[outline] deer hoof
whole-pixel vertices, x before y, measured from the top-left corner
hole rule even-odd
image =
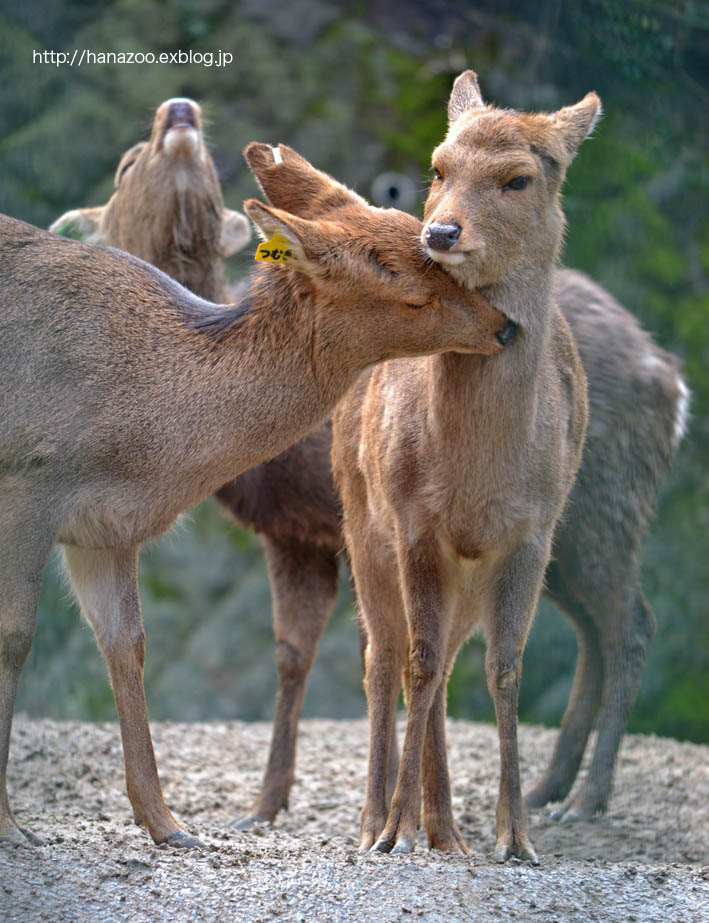
[[[534,865],[539,865],[539,860],[534,849],[529,841],[527,840],[514,846],[506,842],[498,842],[494,851],[494,860],[499,863],[504,863],[513,855],[522,860],[526,860],[530,862]]]
[[[556,810],[552,812],[551,817],[562,824],[570,824],[582,821],[592,821],[605,811],[602,807],[587,804],[582,800],[577,800],[569,803],[566,803]]]
[[[374,844],[369,851],[377,853],[387,853],[391,852],[394,846],[394,842],[390,839],[382,835]]]
[[[26,829],[17,827],[13,823],[0,829],[0,843],[17,846],[39,846],[43,845],[43,841],[35,835]]]
[[[240,830],[249,830],[258,825],[270,823],[270,820],[266,818],[260,817],[254,814],[245,814],[234,819],[230,824],[231,827]]]
[[[402,836],[397,840],[396,844],[391,851],[394,854],[408,854],[414,852],[414,843],[408,836]]]
[[[183,849],[200,849],[205,848],[205,844],[197,838],[189,834],[182,830],[178,830],[170,834],[166,840],[166,844],[173,847]]]

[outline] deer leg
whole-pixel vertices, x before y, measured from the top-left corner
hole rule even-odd
[[[602,638],[604,673],[603,697],[598,719],[598,732],[594,751],[587,775],[571,798],[553,816],[565,823],[592,818],[607,809],[617,754],[640,685],[648,651],[654,634],[655,618],[639,587],[631,586],[630,598],[623,608],[626,617],[614,618]],[[609,618],[606,610],[604,617]]]
[[[430,848],[453,853],[469,854],[470,850],[464,840],[453,817],[452,810],[450,781],[448,769],[445,725],[447,684],[449,675],[447,671],[440,682],[431,707],[427,728],[423,761],[423,794],[424,806],[423,810],[424,822]]]
[[[441,578],[438,566],[437,546],[434,540],[423,540],[401,550],[399,563],[404,593],[409,636],[407,691],[408,718],[405,737],[396,785],[384,829],[372,849],[381,852],[406,853],[413,851],[420,816],[423,752],[429,717],[436,693],[444,680],[444,653],[447,631],[444,625]]]
[[[348,541],[360,615],[366,630],[360,637],[367,642],[364,652],[364,686],[367,698],[369,719],[369,738],[368,767],[365,799],[361,815],[360,836],[360,852],[371,849],[385,825],[389,802],[392,749],[395,745],[395,718],[397,698],[401,687],[401,676],[406,656],[407,642],[404,611],[398,585],[396,561],[387,549],[378,547],[373,540]]]
[[[233,823],[237,828],[246,829],[258,821],[272,822],[281,808],[286,808],[294,774],[297,732],[308,676],[315,658],[319,641],[333,609],[338,589],[337,559],[331,551],[321,546],[292,541],[280,543],[266,536],[264,542],[273,598],[273,614],[278,680],[276,711],[267,766],[259,794],[247,813]]]
[[[538,863],[537,857],[528,835],[526,808],[521,793],[517,733],[518,694],[521,675],[523,649],[537,603],[548,554],[548,546],[543,548],[538,541],[529,541],[517,549],[503,562],[497,585],[496,599],[486,626],[488,644],[485,663],[488,688],[494,703],[499,737],[501,766],[500,787],[497,808],[497,828],[494,858],[503,863],[512,855]]]
[[[578,772],[589,737],[600,706],[603,681],[603,659],[599,639],[598,629],[582,605],[567,593],[555,577],[555,568],[553,564],[547,571],[547,591],[553,600],[568,614],[574,625],[577,633],[578,651],[577,663],[573,686],[549,764],[543,775],[525,795],[526,804],[531,807],[539,807],[548,803],[563,801],[570,791]]]
[[[137,551],[93,550],[64,545],[64,557],[74,590],[83,612],[94,629],[99,647],[107,663],[119,719],[123,746],[127,793],[133,808],[135,823],[146,826],[154,841],[184,848],[201,847],[202,843],[181,828],[166,806],[160,785],[150,732],[143,684],[144,636],[137,584]]]
[[[399,759],[398,743],[395,722],[394,724],[389,745],[389,754],[386,783],[386,810],[388,810],[395,787],[398,773]],[[359,619],[358,623],[361,661],[362,665],[363,676],[366,676],[366,654],[368,643],[367,634],[363,619]]]
[[[7,789],[7,770],[12,720],[19,677],[33,640],[36,626],[36,615],[42,575],[53,541],[53,528],[44,517],[40,520],[30,515],[3,492],[0,496],[2,527],[0,531],[0,840],[21,844],[41,842],[30,831],[19,827],[10,807]]]

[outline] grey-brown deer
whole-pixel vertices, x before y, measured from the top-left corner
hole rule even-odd
[[[137,143],[122,155],[113,181],[117,190],[104,206],[74,209],[64,214],[50,226],[52,232],[81,239],[88,243],[108,244],[122,249],[157,266],[197,294],[222,304],[233,300],[225,284],[222,259],[241,250],[250,240],[249,222],[241,213],[225,208],[215,166],[204,141],[201,110],[197,103],[187,98],[165,100],[157,109],[149,141]]]
[[[33,639],[40,580],[52,544],[59,543],[71,583],[108,665],[121,728],[127,789],[136,822],[145,825],[154,841],[184,847],[202,845],[176,822],[163,800],[151,739],[143,685],[144,639],[137,584],[139,546],[167,529],[180,513],[241,472],[280,451],[322,421],[365,367],[392,357],[454,348],[492,355],[500,351],[511,322],[479,295],[463,291],[440,269],[431,270],[418,242],[421,222],[400,212],[374,209],[329,179],[332,202],[345,199],[348,207],[317,220],[305,220],[249,199],[244,208],[265,236],[281,233],[289,262],[255,271],[244,299],[230,308],[202,300],[154,267],[120,251],[63,239],[8,217],[0,218],[0,587],[0,838],[22,841],[33,837],[20,829],[11,811],[5,782],[17,680]],[[255,175],[273,162],[273,148],[253,143],[244,152]],[[306,181],[310,165],[294,154]]]
[[[435,216],[435,197],[448,172],[448,146],[460,137],[472,152],[468,180],[475,212],[468,222],[465,242],[471,275],[518,326],[512,343],[496,362],[454,351],[428,359],[391,361],[362,378],[334,413],[333,466],[342,495],[345,530],[360,610],[368,636],[365,683],[370,721],[368,780],[361,825],[361,849],[401,853],[414,849],[423,793],[423,820],[430,847],[464,853],[469,850],[452,816],[445,736],[446,686],[458,649],[477,624],[487,637],[486,674],[497,717],[501,765],[494,857],[501,862],[513,855],[536,863],[521,792],[517,738],[517,706],[523,651],[551,553],[554,530],[580,463],[587,416],[585,378],[570,329],[553,300],[553,276],[564,224],[559,201],[565,170],[601,112],[596,94],[550,115],[524,115],[490,108],[480,112],[472,84],[459,80],[450,100],[451,124],[446,141],[433,153],[436,178],[426,209]],[[387,780],[396,704],[403,680],[408,719],[396,786],[389,803]],[[430,220],[422,241],[430,247],[433,234],[451,234],[447,223]]]

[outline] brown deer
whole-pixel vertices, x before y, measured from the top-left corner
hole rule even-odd
[[[606,292],[581,273],[558,269],[554,274],[554,296],[573,332],[587,377],[590,422],[581,465],[567,509],[555,532],[554,557],[547,570],[543,591],[572,618],[579,636],[579,661],[573,693],[545,780],[526,794],[529,805],[565,798],[576,777],[594,718],[605,701],[599,721],[600,737],[591,769],[574,798],[558,812],[566,820],[588,817],[607,808],[616,754],[638,688],[655,621],[639,586],[639,552],[662,478],[666,473],[684,422],[688,394],[673,357],[656,346],[635,320]],[[337,557],[342,545],[340,500],[333,486],[330,464],[331,432],[329,422],[271,461],[263,463],[221,488],[216,497],[244,524],[262,534],[272,590],[278,691],[270,751],[260,793],[236,825],[247,828],[255,821],[271,821],[287,802],[294,775],[297,728],[307,678],[337,594]],[[305,186],[283,184],[274,165],[260,174],[263,191],[276,204],[303,217],[314,217],[325,207],[330,186],[313,175]],[[147,200],[140,185],[120,182],[144,144],[125,152],[118,167],[116,199],[125,195],[115,239],[103,240],[134,252],[145,238],[131,236],[134,215],[139,221]],[[143,256],[207,299],[224,299],[222,289],[191,278],[173,258],[170,247],[189,230],[185,225],[177,235],[170,224],[153,227],[154,238]],[[184,186],[172,157],[151,158],[152,169],[162,172],[161,194],[177,196]],[[77,209],[59,219],[52,228],[96,229],[95,209]],[[205,236],[198,221],[189,248],[199,261],[217,260],[218,246],[202,247]],[[462,163],[455,189],[464,195],[467,176]],[[219,279],[218,270],[204,270],[200,281]],[[201,135],[201,124],[195,114],[193,121]],[[193,160],[193,171],[206,162]],[[189,150],[202,150],[202,140]]]
[[[588,773],[572,796],[553,815],[564,821],[587,819],[607,809],[617,752],[639,687],[656,620],[641,589],[639,560],[642,542],[656,504],[657,493],[685,429],[689,394],[674,357],[657,346],[632,316],[606,292],[582,274],[563,269],[555,274],[554,295],[574,335],[588,383],[589,424],[582,462],[565,511],[555,532],[553,556],[545,577],[545,594],[571,618],[577,633],[579,652],[574,685],[550,763],[542,778],[525,794],[528,806],[566,799],[575,781],[593,724],[597,722],[598,736]],[[443,266],[465,287],[479,285],[478,255],[475,248],[479,233],[477,166],[481,156],[469,128],[486,112],[475,74],[468,70],[457,79],[449,105],[450,133],[433,158],[434,169],[440,170],[438,159],[445,157],[445,172],[435,178],[425,207],[425,240],[429,255]]]
[[[430,847],[464,853],[469,852],[452,816],[445,738],[446,686],[458,649],[478,624],[487,639],[486,674],[497,717],[501,763],[495,857],[500,862],[512,855],[538,863],[529,835],[520,782],[517,742],[517,701],[524,647],[551,554],[554,530],[580,463],[587,416],[585,378],[570,329],[553,300],[553,274],[565,222],[558,202],[565,169],[601,114],[596,94],[550,115],[525,115],[490,108],[481,110],[468,82],[457,82],[451,101],[452,120],[447,139],[433,153],[436,179],[428,199],[424,245],[431,247],[436,234],[453,235],[447,211],[438,208],[449,170],[449,145],[464,144],[471,150],[467,179],[471,208],[462,241],[473,277],[518,327],[513,342],[495,362],[454,351],[426,359],[391,361],[362,378],[334,411],[333,466],[342,497],[346,538],[367,640],[365,685],[370,717],[369,769],[361,827],[361,849],[401,853],[413,850],[423,794],[423,819]],[[402,682],[409,717],[395,791],[389,804],[386,788],[396,704]]]
[[[225,208],[215,167],[204,141],[200,106],[191,99],[175,98],[163,102],[157,110],[149,140],[135,145],[123,154],[115,175],[116,191],[105,206],[72,210],[61,216],[49,229],[55,233],[78,237],[86,242],[108,244],[121,248],[155,265],[204,298],[223,303],[233,300],[224,282],[222,259],[242,249],[250,239],[249,223],[242,214]]]
[[[152,746],[143,686],[144,638],[136,580],[139,546],[167,529],[179,514],[242,471],[279,452],[323,420],[365,367],[392,357],[453,348],[491,355],[500,351],[512,324],[479,295],[464,292],[439,268],[432,269],[419,244],[420,221],[403,213],[374,209],[330,179],[332,202],[345,199],[348,207],[316,220],[306,220],[249,199],[243,207],[265,236],[283,235],[288,262],[254,272],[244,299],[229,308],[200,299],[153,266],[120,251],[62,239],[10,218],[0,218],[1,309],[0,314],[0,586],[0,838],[25,841],[8,805],[6,775],[11,722],[19,674],[32,642],[41,574],[53,543],[59,543],[72,586],[108,665],[121,728],[127,789],[136,821],[146,826],[154,841],[187,848],[202,845],[178,825],[163,800]],[[273,148],[253,142],[244,153],[255,175],[273,163]],[[294,154],[304,184],[313,168]],[[293,181],[293,163],[284,181]]]

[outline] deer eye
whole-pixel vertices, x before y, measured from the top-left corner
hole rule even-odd
[[[434,176],[434,180],[439,181],[443,181],[443,176],[439,169],[435,166],[431,166],[431,171]]]
[[[503,190],[511,190],[518,191],[526,188],[530,181],[530,177],[526,176],[519,176],[512,179],[503,186]]]
[[[410,309],[418,311],[428,306],[430,302],[424,302],[414,303],[412,302],[405,305]]]

